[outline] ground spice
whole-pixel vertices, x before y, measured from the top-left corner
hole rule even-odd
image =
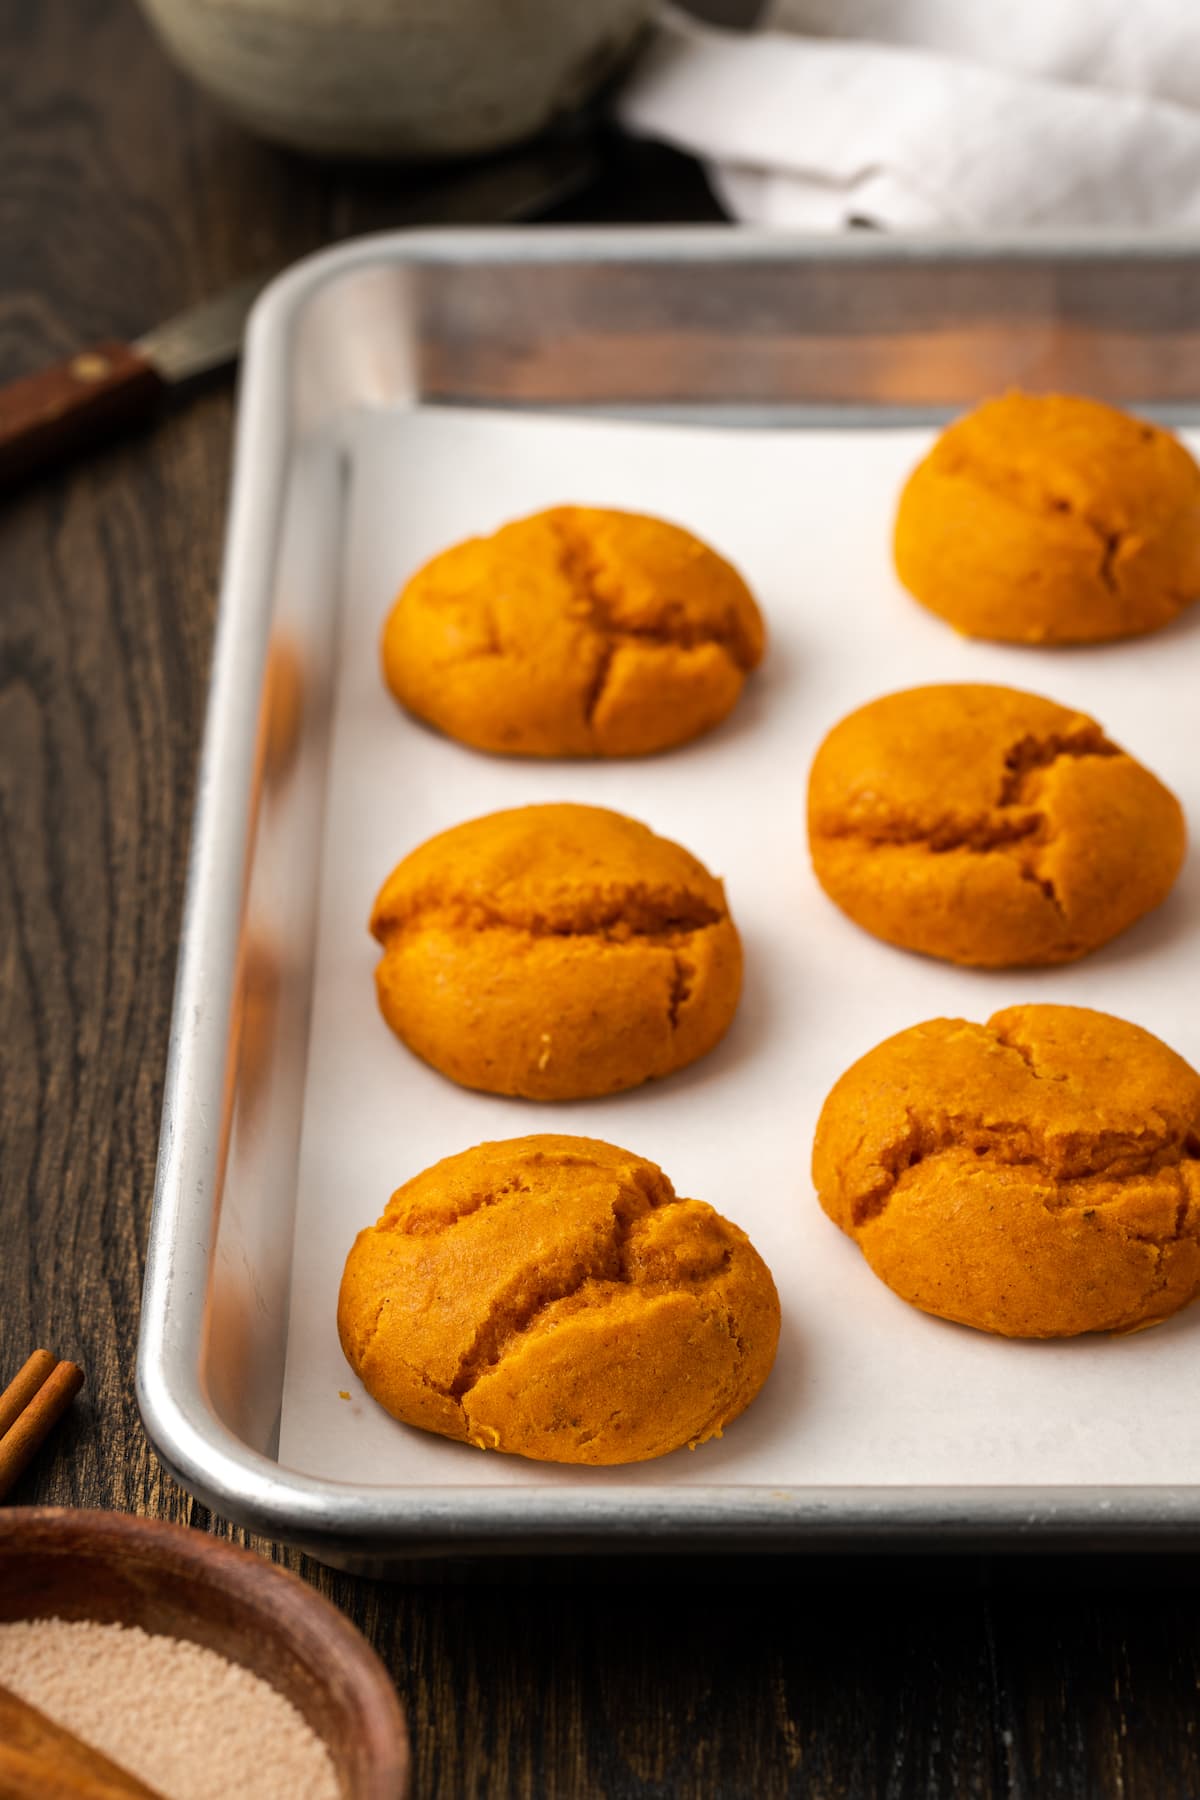
[[[229,1800],[235,1795],[251,1800],[338,1800],[340,1790],[329,1753],[297,1710],[264,1680],[208,1649],[170,1636],[152,1636],[135,1627],[45,1619],[0,1625],[0,1682],[172,1800]]]

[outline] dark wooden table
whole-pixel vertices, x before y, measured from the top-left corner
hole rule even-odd
[[[1200,1797],[1200,1563],[1195,1559],[865,1559],[436,1565],[403,1584],[371,1584],[336,1575],[279,1548],[258,1544],[333,1596],[388,1660],[410,1714],[419,1796],[805,1796],[815,1800],[1001,1795],[1183,1800]],[[194,397],[151,432],[0,504],[0,947],[4,967],[0,1108],[0,1377],[40,1342],[86,1365],[85,1396],[14,1498],[145,1512],[235,1536],[163,1475],[142,1433],[133,1392],[133,1363],[196,753],[202,717],[229,464],[231,393],[227,383]],[[131,335],[259,265],[278,264],[335,238],[419,216],[426,176],[323,169],[259,146],[230,126],[166,64],[128,0],[0,0],[0,380],[101,337]],[[557,212],[575,218],[716,217],[699,172],[676,157],[609,144],[602,179]]]

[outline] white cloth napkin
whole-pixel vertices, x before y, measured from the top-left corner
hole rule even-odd
[[[706,28],[671,8],[618,100],[618,116],[629,131],[672,143],[703,158],[716,191],[736,218],[760,224],[832,230],[860,220],[899,231],[1095,227],[1185,230],[1200,227],[1200,0],[773,0],[763,28],[747,34]]]

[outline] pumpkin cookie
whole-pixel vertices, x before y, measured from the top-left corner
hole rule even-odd
[[[824,739],[811,770],[808,807],[809,840],[814,869],[824,890],[855,922],[886,942],[958,963],[992,967],[1072,961],[1107,941],[1165,898],[1184,860],[1185,828],[1180,805],[1154,775],[1109,741],[1094,720],[1035,695],[995,686],[944,684],[884,696],[848,716]]]
[[[763,653],[763,623],[750,591],[734,568],[688,531],[653,518],[618,511],[562,506],[507,525],[490,537],[470,539],[434,557],[404,587],[385,625],[382,648],[385,677],[396,698],[410,711],[465,744],[487,751],[539,757],[627,756],[659,751],[695,738],[724,719]]]
[[[822,1207],[858,1244],[875,1274],[905,1300],[926,1312],[1006,1336],[1044,1338],[1098,1331],[1127,1331],[1161,1321],[1200,1293],[1200,1075],[1146,1030],[1099,1012],[1070,1006],[1028,1005],[1001,1010],[984,1026],[961,1020],[938,1019],[901,1032],[873,1049],[842,1076],[824,1104],[814,1141],[813,1176]]]
[[[757,1395],[773,1363],[780,1326],[778,1297],[769,1271],[743,1232],[701,1201],[679,1198],[660,1168],[626,1151],[590,1138],[546,1135],[484,1144],[435,1164],[395,1192],[378,1224],[361,1232],[348,1256],[339,1296],[338,1325],[344,1354],[371,1394],[393,1417],[443,1436],[544,1461],[598,1465],[640,1461],[717,1436]]]
[[[376,972],[379,1005],[390,1026],[418,1056],[466,1087],[539,1099],[573,1099],[612,1093],[682,1068],[714,1047],[732,1021],[741,987],[742,952],[720,883],[688,852],[618,812],[557,803],[500,812],[460,825],[429,840],[397,866],[376,899],[370,928],[385,950]]]
[[[948,427],[910,477],[901,495],[894,537],[895,566],[904,585],[925,606],[968,636],[1028,644],[1084,643],[1145,633],[1168,623],[1200,593],[1200,468],[1174,435],[1106,405],[1076,396],[1010,394],[990,401]]]

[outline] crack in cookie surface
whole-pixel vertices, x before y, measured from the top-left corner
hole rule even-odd
[[[431,889],[408,896],[404,904],[388,908],[375,922],[375,934],[385,943],[395,932],[436,927],[467,932],[509,930],[533,937],[591,937],[615,942],[636,939],[676,943],[693,934],[727,922],[730,914],[700,894],[679,889],[658,889],[640,884],[623,888],[596,889],[592,894],[578,891],[557,907],[497,900],[471,892]]]
[[[1174,1233],[1156,1235],[1151,1242],[1173,1241],[1183,1234],[1192,1200],[1184,1171],[1200,1162],[1200,1141],[1195,1122],[1173,1120],[1152,1112],[1138,1129],[1107,1125],[1093,1107],[1096,1122],[1066,1128],[1052,1116],[1038,1118],[1037,1088],[1048,1083],[1086,1110],[1089,1092],[1066,1071],[1049,1072],[1039,1061],[1031,1044],[1021,1041],[1010,1026],[991,1023],[978,1029],[1021,1064],[1022,1076],[1034,1084],[1027,1101],[1019,1102],[1010,1092],[1002,1103],[1011,1116],[988,1116],[986,1079],[980,1101],[931,1112],[911,1103],[904,1106],[905,1129],[872,1149],[871,1164],[880,1173],[866,1190],[850,1197],[850,1219],[856,1230],[880,1217],[906,1175],[941,1159],[972,1159],[976,1167],[1028,1168],[1055,1190],[1055,1200],[1046,1202],[1048,1210],[1083,1210],[1103,1203],[1089,1197],[1088,1189],[1173,1175],[1182,1184]]]
[[[939,858],[959,853],[974,857],[1002,856],[1019,881],[1034,889],[1053,917],[1039,952],[1061,959],[1077,956],[1086,950],[1069,896],[1060,890],[1054,853],[1061,843],[1069,849],[1081,830],[1071,792],[1046,783],[1046,777],[1064,764],[1101,763],[1127,772],[1140,767],[1091,720],[1063,712],[1062,728],[1031,727],[986,754],[1000,765],[994,784],[986,782],[984,757],[976,752],[971,763],[981,771],[977,782],[958,786],[957,797],[943,813],[936,810],[936,782],[925,797],[912,774],[923,745],[920,737],[890,754],[903,758],[891,783],[888,763],[861,796],[852,784],[849,799],[839,799],[830,774],[821,774],[823,801],[810,814],[810,833],[818,874],[836,899],[845,883],[865,891],[869,860],[852,876],[853,864],[827,864],[828,882],[819,855],[837,845],[860,846],[868,858],[879,857],[877,881],[885,892],[892,866],[902,867],[905,855]],[[954,736],[944,723],[931,738],[936,758],[950,755]],[[964,699],[963,729],[969,744],[981,727]],[[875,759],[887,756],[890,747],[886,736],[871,749]],[[1006,720],[1010,734],[1017,723],[1010,700]],[[1057,710],[1030,695],[1030,708]],[[842,764],[844,782],[846,751],[838,751]],[[921,689],[910,697],[919,705]],[[821,767],[820,752],[813,779]]]
[[[636,1221],[659,1206],[680,1204],[678,1195],[649,1196],[642,1188],[621,1188],[613,1202],[611,1230],[605,1239],[560,1281],[535,1285],[530,1292],[530,1271],[521,1270],[510,1288],[498,1295],[479,1325],[446,1392],[460,1403],[487,1371],[497,1366],[515,1339],[530,1330],[550,1307],[572,1299],[594,1284],[634,1285],[624,1263],[625,1246]]]
[[[603,592],[598,582],[602,567],[594,542],[578,521],[561,512],[552,516],[553,529],[560,546],[560,569],[573,594],[580,615],[605,642],[607,656],[600,665],[606,668],[618,646],[625,642],[641,642],[690,650],[702,645],[718,646],[745,673],[755,664],[732,617],[720,624],[713,621],[699,622],[689,617],[686,603],[668,594],[655,596],[658,616],[648,622],[635,623],[619,617],[615,600]],[[607,577],[619,588],[618,572],[609,567]],[[587,717],[595,713],[598,695],[592,696]]]
[[[668,1019],[672,1033],[678,1029],[681,1011],[690,995],[695,977],[695,966],[676,950],[673,962],[672,984],[668,999]]]
[[[829,839],[852,839],[871,847],[924,847],[937,856],[959,848],[982,854],[1009,848],[1039,835],[1043,844],[1048,844],[1053,832],[1053,818],[1040,806],[1014,817],[1000,816],[1033,805],[1026,793],[1032,778],[1062,761],[1090,758],[1130,758],[1119,748],[1108,741],[1099,727],[1090,723],[1070,733],[1042,736],[1029,732],[1001,753],[1002,772],[997,799],[989,810],[966,816],[950,814],[935,820],[908,817],[899,807],[887,818],[873,818],[870,823],[849,817],[822,820],[815,835]]]
[[[957,438],[951,450],[947,444],[938,473],[946,479],[972,485],[1009,502],[1034,521],[1062,518],[1079,526],[1096,544],[1098,555],[1095,576],[1108,593],[1119,600],[1124,597],[1119,577],[1119,560],[1124,546],[1135,534],[1115,517],[1108,520],[1055,487],[1052,475],[1040,476],[1014,463],[984,457]]]
[[[1009,748],[1004,755],[1004,773],[997,802],[1001,808],[1024,803],[1031,776],[1064,759],[1124,757],[1126,753],[1109,741],[1099,726],[1090,721],[1069,732],[1041,736],[1029,732]]]

